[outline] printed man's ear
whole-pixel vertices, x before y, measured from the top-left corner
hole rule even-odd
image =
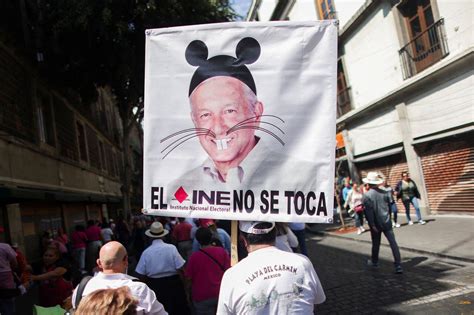
[[[193,112],[191,110],[190,114],[192,121],[195,126],[197,125],[195,119]]]
[[[264,109],[263,107],[263,103],[259,101],[255,104],[254,111],[256,117],[256,121],[260,122],[261,117],[263,114]]]

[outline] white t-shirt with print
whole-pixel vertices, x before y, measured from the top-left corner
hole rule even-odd
[[[226,271],[221,284],[217,314],[313,314],[314,304],[319,304],[325,301],[325,296],[322,286],[310,260],[303,255],[281,251],[274,246],[270,246],[253,252],[239,263]]]

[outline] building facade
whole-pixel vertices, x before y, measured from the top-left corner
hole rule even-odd
[[[121,189],[120,172],[122,168],[122,153],[120,142],[122,126],[111,92],[106,88],[98,88],[98,101],[89,107],[78,106],[77,97],[73,94],[65,96],[51,88],[25,61],[20,59],[7,47],[0,42],[0,214],[1,240],[19,244],[31,261],[41,256],[40,241],[44,232],[55,234],[61,228],[70,233],[77,224],[85,225],[87,219],[101,220],[116,216],[121,200]]]
[[[305,0],[295,1],[254,1],[249,16],[249,20],[294,20],[339,19],[339,37],[337,126],[338,132],[336,169],[343,175],[349,174],[353,179],[358,180],[371,170],[382,171],[392,186],[398,182],[402,171],[408,171],[421,190],[421,206],[425,213],[461,213],[474,214],[474,114],[473,64],[474,58],[473,16],[474,2],[467,0],[456,1],[444,0]]]

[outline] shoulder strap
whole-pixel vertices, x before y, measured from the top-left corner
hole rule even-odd
[[[201,249],[198,250],[203,253],[210,258],[220,267],[222,271],[225,271],[224,267],[213,257],[208,253],[205,251]]]
[[[74,301],[73,308],[77,308],[82,298],[83,293],[86,286],[90,279],[92,279],[92,276],[87,276],[83,278],[82,279],[77,288],[75,300]]]

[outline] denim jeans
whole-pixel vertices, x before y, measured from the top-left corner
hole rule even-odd
[[[393,220],[396,224],[397,222],[397,217],[398,211],[397,206],[395,202],[394,202],[390,204],[390,211],[392,216],[393,214]]]
[[[364,212],[363,211],[358,213],[356,211],[355,214],[355,219],[356,227],[360,227],[364,225],[363,224]]]
[[[394,259],[395,266],[399,266],[401,263],[401,257],[398,245],[397,244],[393,230],[391,229],[383,231],[379,231],[375,232],[371,229],[372,247],[372,263],[376,264],[378,263],[381,238],[381,234],[383,233],[388,241],[390,245]]]
[[[76,248],[78,249],[74,249],[74,258],[80,270],[83,271],[85,270],[85,258],[86,248]]]
[[[308,256],[307,254],[307,250],[305,236],[305,229],[301,229],[303,230],[292,230],[293,234],[294,233],[297,238],[300,250],[302,255]]]
[[[406,212],[406,216],[408,221],[411,221],[410,212],[410,203],[412,204],[415,209],[418,221],[422,220],[422,219],[418,202],[418,199],[415,197],[413,197],[409,199],[404,199],[403,202]]]

